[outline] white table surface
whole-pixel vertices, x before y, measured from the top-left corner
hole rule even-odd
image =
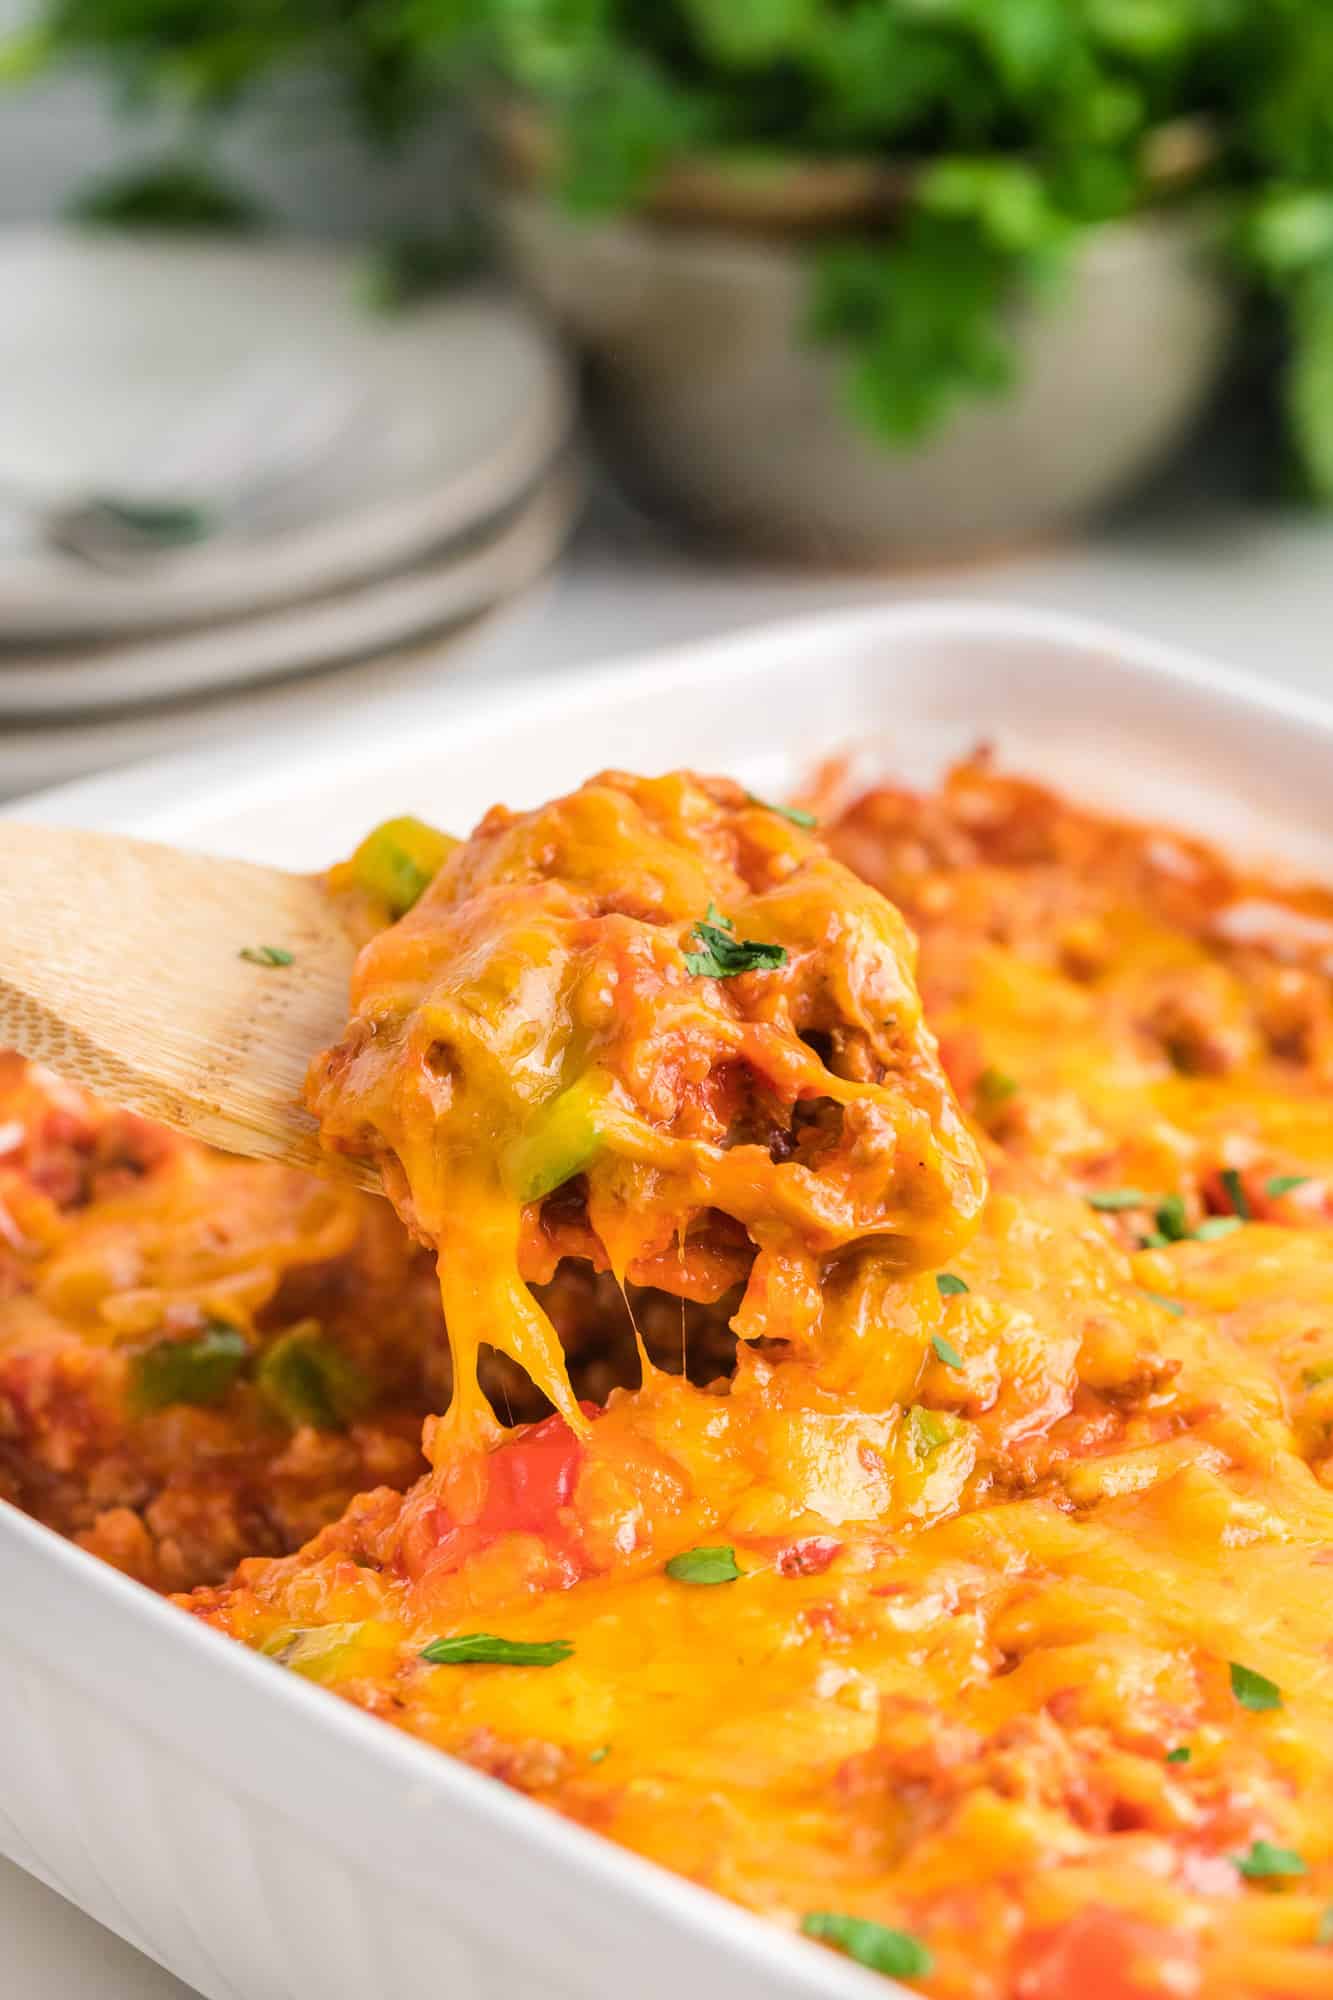
[[[1095,542],[965,570],[869,579],[707,564],[663,545],[633,521],[605,512],[584,532],[562,573],[525,604],[447,650],[427,647],[337,676],[337,706],[372,726],[376,704],[446,705],[453,686],[553,672],[565,666],[791,615],[887,597],[956,595],[1037,604],[1112,620],[1333,699],[1333,522],[1198,501],[1180,514],[1138,515],[1104,532]],[[0,1862],[0,1923],[6,1990],[23,2000],[189,2000],[191,1991],[7,1863]],[[328,704],[331,682],[322,675],[318,693],[295,684],[256,695],[245,711],[257,721],[283,718],[314,702]]]

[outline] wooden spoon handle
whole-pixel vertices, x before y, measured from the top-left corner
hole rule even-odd
[[[316,1127],[299,1100],[309,1058],[343,1030],[354,946],[315,879],[129,839],[59,827],[0,821],[0,1045],[9,1045],[108,1099],[228,1150],[280,1160],[378,1185],[365,1165],[340,1161],[319,1149]],[[242,954],[267,948],[283,962],[256,962]]]

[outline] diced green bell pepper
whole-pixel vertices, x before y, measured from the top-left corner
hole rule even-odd
[[[591,1071],[547,1102],[536,1115],[528,1129],[509,1145],[504,1155],[503,1170],[506,1187],[522,1203],[537,1201],[581,1172],[603,1148],[602,1119],[606,1088],[605,1078]]]
[[[361,1370],[312,1324],[296,1326],[267,1347],[258,1360],[254,1377],[263,1398],[291,1426],[309,1425],[321,1429],[340,1429],[366,1408],[372,1397],[372,1387]]]
[[[362,841],[351,858],[350,871],[358,885],[386,904],[396,919],[413,907],[458,842],[452,837],[409,815],[390,819],[372,830]]]
[[[239,1329],[223,1321],[209,1321],[198,1334],[179,1340],[162,1340],[134,1355],[131,1364],[129,1395],[132,1406],[139,1415],[154,1412],[175,1404],[212,1405],[224,1400],[249,1356],[249,1344]]]
[[[909,1448],[916,1459],[923,1460],[955,1437],[959,1429],[958,1418],[951,1413],[932,1410],[920,1405],[912,1405],[907,1412],[907,1431]]]
[[[344,1666],[363,1629],[360,1622],[335,1622],[327,1625],[307,1628],[283,1629],[264,1642],[259,1651],[279,1664],[307,1678],[318,1682],[338,1673]]]

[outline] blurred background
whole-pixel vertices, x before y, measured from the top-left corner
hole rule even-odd
[[[0,0],[0,794],[309,715],[322,728],[361,726],[367,703],[447,699],[451,688],[872,596],[949,593],[1043,602],[1129,623],[1319,690],[1328,683],[1333,541],[1333,9],[1328,0]]]
[[[0,0],[0,797],[203,744],[244,765],[275,726],[308,727],[311,746],[514,680],[754,622],[882,597],[947,594],[1039,603],[1118,621],[1319,693],[1333,682],[1333,0]],[[0,1927],[23,2000],[165,2000],[186,1990],[2,1862]]]

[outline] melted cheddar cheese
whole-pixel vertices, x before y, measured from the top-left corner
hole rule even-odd
[[[382,1203],[274,1165],[227,1159],[130,1115],[108,1110],[48,1074],[0,1052],[0,1493],[130,1574],[165,1590],[223,1578],[242,1556],[297,1547],[371,1482],[407,1483],[420,1468],[420,1422],[449,1390],[429,1272]]]
[[[243,1556],[295,1549],[370,1485],[404,1486],[420,1471],[422,1422],[450,1402],[451,1370],[429,1256],[405,1236],[388,1204],[277,1166],[228,1158],[129,1114],[111,1110],[16,1056],[0,1052],[0,1495],[133,1576],[165,1591],[223,1579]],[[625,1301],[609,1282],[568,1264],[540,1291],[580,1395],[601,1398],[624,1373]],[[487,1394],[514,1419],[540,1416],[547,1405],[506,1357],[488,1351],[480,1369]],[[681,1350],[679,1305],[631,1287],[629,1294],[648,1352],[670,1362]],[[721,1319],[690,1306],[691,1365],[708,1377],[729,1366],[734,1343]]]
[[[327,1144],[377,1158],[390,1193],[415,1230],[438,1249],[456,1392],[432,1455],[438,1461],[492,1427],[477,1381],[477,1352],[489,1341],[517,1361],[577,1433],[585,1429],[554,1329],[523,1280],[551,1276],[561,1257],[580,1254],[626,1278],[707,1300],[744,1278],[737,1332],[805,1344],[819,1336],[828,1260],[871,1238],[894,1269],[939,1262],[967,1232],[981,1203],[982,1169],[939,1065],[913,981],[914,944],[898,912],[799,827],[727,781],[604,774],[568,797],[523,816],[497,809],[446,859],[411,913],[367,943],[357,961],[347,1033],[313,1065],[309,1096]],[[720,969],[747,953],[753,969]],[[582,1199],[563,1199],[577,1175]]]
[[[252,1560],[188,1608],[280,1664],[795,1932],[804,1928],[949,2000],[1312,2000],[1333,1988],[1333,1231],[1333,897],[1251,876],[1195,841],[1087,813],[975,761],[927,797],[883,786],[841,807],[827,778],[827,847],[715,781],[604,779],[537,815],[495,814],[444,862],[416,911],[367,944],[346,1039],[312,1073],[329,1141],[373,1154],[416,1230],[437,1244],[466,1421],[427,1426],[432,1469],[411,1488],[366,1491],[295,1556]],[[479,1418],[472,1370],[479,1341],[536,1363],[554,1413],[507,1431]],[[574,1406],[564,1368],[596,1321],[601,1394]],[[731,976],[698,927],[724,918],[724,937],[783,950]],[[611,1336],[618,1277],[634,1314]]]

